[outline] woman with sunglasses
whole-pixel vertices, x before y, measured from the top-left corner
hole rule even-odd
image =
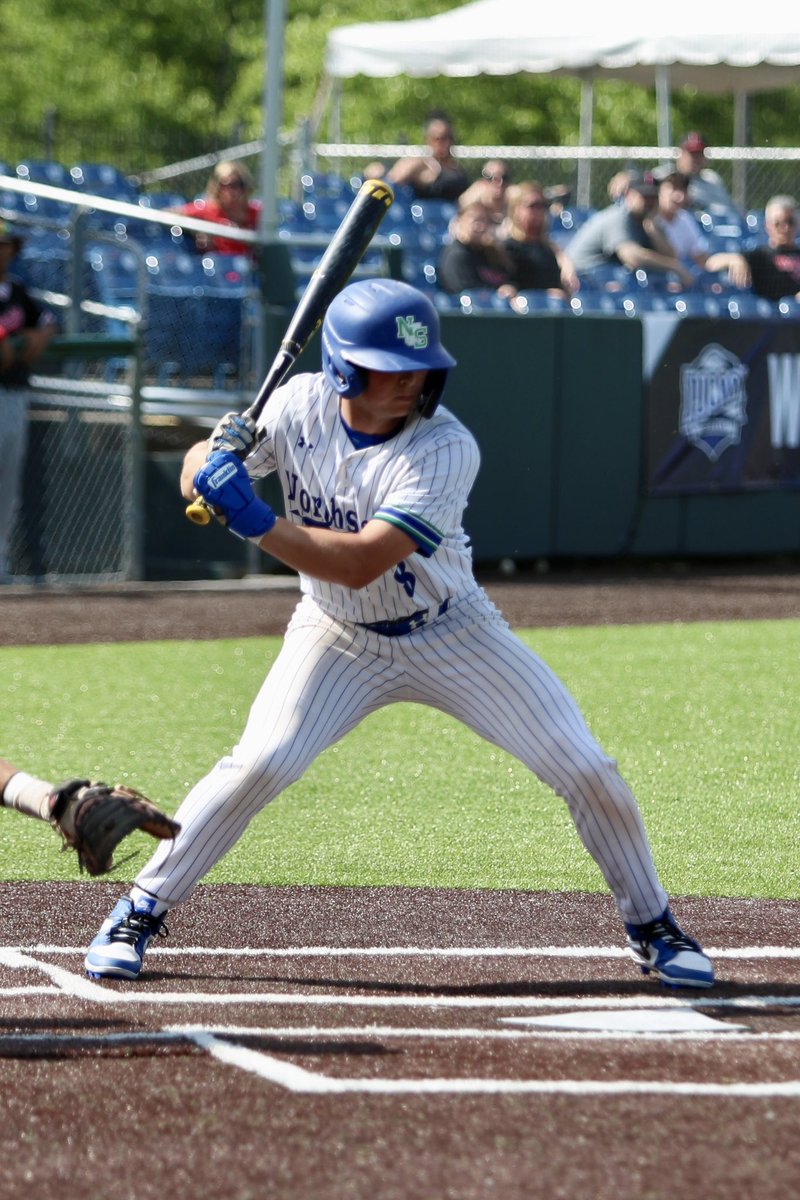
[[[204,197],[182,206],[174,211],[193,218],[254,231],[258,228],[261,209],[261,203],[251,199],[254,185],[252,176],[245,164],[234,161],[222,161],[217,163],[208,181]],[[229,237],[195,233],[193,236],[197,250],[201,252],[212,251],[219,254],[245,254],[251,252],[246,243]]]
[[[527,181],[517,185],[510,191],[507,220],[504,227],[505,239],[502,245],[511,264],[511,278],[518,291],[547,290],[554,295],[569,296],[577,289],[578,281],[573,265],[564,251],[549,239],[550,213],[543,187],[536,181]]]
[[[491,213],[493,221],[499,225],[505,220],[507,213],[507,196],[511,175],[508,165],[501,160],[494,159],[486,162],[481,172],[481,176],[460,196],[458,202],[461,209],[475,202],[481,203]]]

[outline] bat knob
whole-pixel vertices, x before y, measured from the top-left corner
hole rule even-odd
[[[211,512],[205,501],[201,498],[197,498],[186,507],[185,513],[188,519],[197,525],[204,526],[210,523],[211,517]]]

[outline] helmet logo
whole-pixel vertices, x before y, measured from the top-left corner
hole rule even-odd
[[[397,338],[403,340],[408,347],[415,349],[425,349],[428,345],[428,326],[416,320],[413,315],[404,317],[398,316],[396,320],[397,328]]]

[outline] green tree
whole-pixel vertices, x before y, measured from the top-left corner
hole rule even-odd
[[[0,111],[8,115],[0,126],[0,158],[9,161],[42,154],[42,128],[48,113],[57,113],[54,155],[65,161],[83,158],[106,159],[131,172],[260,136],[263,128],[264,0],[147,0],[119,0],[98,7],[95,0],[0,0],[0,25],[4,38],[4,62],[0,80]],[[512,77],[353,79],[342,84],[342,137],[349,142],[418,142],[424,113],[436,106],[448,111],[461,141],[473,144],[577,144],[580,89],[576,79],[521,75]],[[323,77],[325,45],[329,31],[336,25],[398,19],[395,0],[287,0],[284,40],[283,127],[288,132],[313,111]],[[594,139],[597,144],[655,144],[656,110],[654,91],[612,81],[596,85]],[[673,96],[673,128],[702,128],[715,145],[732,141],[732,99],[686,91]],[[800,88],[756,99],[753,120],[753,144],[794,145],[800,112]],[[454,7],[454,0],[405,0],[402,19],[425,17]]]

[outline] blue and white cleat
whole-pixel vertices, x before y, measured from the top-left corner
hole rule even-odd
[[[714,985],[713,966],[697,941],[682,932],[668,908],[660,917],[643,925],[626,925],[628,949],[632,957],[645,975],[652,973],[664,984],[674,987],[708,988]]]
[[[154,917],[151,913],[157,902],[150,898],[140,898],[135,905],[129,897],[124,897],[119,900],[88,949],[84,964],[86,974],[93,979],[108,978],[137,979],[141,970],[145,952],[152,939],[158,935],[166,936],[167,930],[164,924],[164,915]]]

